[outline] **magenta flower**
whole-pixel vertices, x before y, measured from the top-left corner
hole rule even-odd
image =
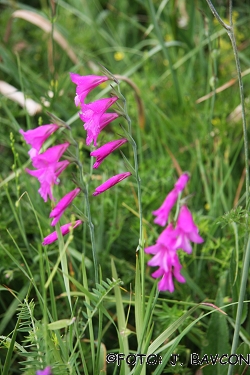
[[[67,207],[71,204],[75,197],[79,194],[81,190],[80,188],[77,188],[73,190],[65,195],[58,203],[55,208],[51,211],[50,216],[50,218],[54,218],[51,224],[51,226],[55,226],[60,219]]]
[[[83,104],[86,96],[87,96],[90,91],[102,83],[108,80],[109,78],[105,76],[89,75],[85,76],[81,76],[75,73],[70,73],[70,75],[71,81],[77,85],[76,90],[75,105],[78,106],[79,104]]]
[[[26,132],[21,129],[19,131],[22,135],[24,138],[26,143],[39,152],[43,144],[51,134],[53,134],[59,127],[58,125],[54,124],[50,124],[46,125],[40,126],[34,129],[26,131]]]
[[[35,154],[31,156],[33,166],[36,168],[44,168],[59,161],[59,160],[68,147],[69,147],[70,143],[66,142],[67,143],[57,145],[49,148],[44,152],[41,154]]]
[[[175,244],[175,249],[181,249],[188,253],[189,255],[192,251],[192,248],[190,242],[190,241],[196,243],[200,243],[204,242],[203,238],[198,234],[199,231],[193,220],[191,213],[186,206],[182,206],[178,217],[176,228],[177,234],[178,234],[176,243]]]
[[[105,182],[96,188],[94,193],[91,195],[96,196],[102,193],[113,186],[121,181],[126,178],[130,176],[131,174],[130,172],[126,172],[114,176],[109,179]]]
[[[185,278],[181,275],[180,271],[182,267],[179,261],[175,247],[177,232],[170,223],[167,228],[162,232],[157,241],[155,245],[145,248],[145,252],[150,254],[154,254],[154,256],[148,263],[148,265],[153,267],[158,266],[159,268],[151,276],[155,278],[162,277],[158,284],[158,289],[161,291],[165,291],[167,290],[172,293],[174,290],[173,275],[178,282],[185,283]]]
[[[109,113],[105,113],[101,116],[99,125],[100,127],[100,131],[104,129],[109,123],[113,121],[120,116],[116,113],[110,112]]]
[[[60,227],[61,232],[63,236],[64,236],[69,233],[71,227],[74,229],[82,223],[82,221],[80,220],[76,220],[74,225],[72,227],[72,223],[68,223]],[[58,236],[56,231],[52,233],[45,238],[44,239],[42,245],[48,245],[58,240]]]
[[[50,366],[47,366],[44,370],[40,370],[36,371],[36,375],[52,375],[52,371]]]
[[[65,160],[60,162],[58,161],[62,155],[64,151],[69,147],[69,143],[64,143],[47,149],[44,153],[40,154],[34,153],[31,157],[33,166],[38,170],[32,170],[26,169],[26,172],[33,176],[37,178],[41,185],[38,191],[46,203],[47,201],[48,194],[51,200],[55,200],[52,193],[52,189],[54,184],[59,184],[60,180],[58,178],[64,169],[69,165],[69,161]]]
[[[92,128],[89,128],[87,132],[86,144],[88,145],[91,144],[92,141],[94,141],[94,143],[95,147],[97,143],[97,139],[99,134],[107,125],[118,117],[120,116],[116,113],[105,113],[101,116],[99,124],[99,130],[98,128],[94,128],[92,132]],[[79,116],[81,116],[80,113]]]
[[[93,140],[96,147],[96,141],[99,134],[101,130],[100,125],[101,127],[102,117],[107,109],[118,100],[117,96],[112,98],[107,98],[101,99],[91,103],[86,104],[82,104],[81,111],[79,115],[82,121],[85,122],[84,127],[87,132],[86,145],[90,145]]]
[[[171,210],[175,204],[178,198],[178,191],[175,189],[173,189],[167,196],[164,201],[160,208],[155,211],[152,212],[152,214],[156,216],[154,223],[155,223],[161,226],[165,226],[168,220],[168,217]]]
[[[187,173],[183,173],[177,181],[174,189],[170,191],[170,192],[165,199],[162,205],[156,210],[151,213],[156,216],[154,223],[155,223],[161,226],[165,226],[168,220],[169,214],[171,210],[177,201],[179,193],[181,193],[184,189],[189,179],[189,174]]]
[[[55,201],[55,198],[54,198],[52,193],[53,185],[58,185],[60,181],[58,177],[63,171],[70,163],[70,162],[66,160],[64,161],[58,162],[50,165],[44,168],[36,169],[38,170],[33,170],[25,169],[27,173],[37,178],[40,183],[40,187],[38,191],[41,196],[44,200],[46,202],[47,202],[48,194],[50,199]]]
[[[189,174],[190,173],[184,172],[179,178],[175,184],[175,190],[176,188],[178,192],[182,192],[184,189],[186,185],[189,180],[190,177]]]
[[[127,142],[127,139],[123,138],[121,139],[112,141],[107,143],[99,148],[95,150],[90,153],[91,156],[96,157],[96,161],[93,166],[95,169],[99,167],[99,166],[107,156],[122,145]]]

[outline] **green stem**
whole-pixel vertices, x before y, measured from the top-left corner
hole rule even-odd
[[[90,175],[87,180],[84,176],[83,166],[80,160],[80,153],[78,144],[73,137],[71,131],[69,135],[70,139],[70,140],[74,145],[76,149],[76,156],[75,160],[79,168],[80,174],[80,183],[82,186],[82,190],[85,196],[86,207],[88,223],[90,234],[92,253],[94,268],[95,279],[95,283],[98,283],[98,269],[97,260],[96,247],[94,230],[94,226],[92,222],[92,218],[91,213],[89,198],[88,185],[89,178],[91,177],[92,170],[92,166],[93,162],[91,157],[90,174]]]
[[[229,15],[230,25],[225,24],[220,17],[210,0],[206,0],[212,12],[217,19],[220,23],[226,30],[231,41],[236,64],[237,73],[239,85],[240,97],[242,109],[242,124],[243,128],[244,148],[245,159],[246,179],[246,209],[248,208],[249,200],[249,165],[248,146],[247,129],[245,107],[245,102],[240,62],[238,53],[234,31],[232,16],[232,0],[229,1]],[[246,233],[244,246],[243,267],[240,287],[240,291],[238,303],[234,333],[231,351],[231,354],[235,354],[237,347],[239,338],[239,334],[241,325],[241,319],[243,307],[246,285],[248,279],[248,275],[250,259],[250,239],[248,233]],[[229,365],[228,371],[228,375],[232,375],[233,369],[233,365]],[[248,214],[246,214],[246,228],[248,225]]]
[[[92,252],[94,267],[95,279],[95,283],[98,283],[98,270],[97,261],[96,248],[94,230],[94,226],[92,222],[91,212],[90,207],[89,197],[88,190],[88,185],[86,184],[85,198],[86,206],[87,211],[88,223],[90,234],[92,248]]]
[[[233,29],[233,24],[231,30],[228,34],[230,38],[232,45],[236,63],[237,73],[239,83],[240,97],[242,109],[242,124],[243,128],[244,146],[245,161],[246,175],[246,208],[248,208],[249,200],[249,166],[248,145],[247,126],[246,121],[245,102],[243,84],[239,57],[237,48],[236,44],[235,35]]]
[[[66,292],[68,299],[71,312],[72,312],[72,305],[70,291],[69,277],[68,264],[67,255],[66,250],[64,244],[64,240],[61,231],[59,223],[57,223],[56,226],[56,230],[58,237],[59,251],[61,260],[61,264],[63,276],[64,283]]]
[[[77,157],[78,161],[78,165],[80,170],[80,179],[81,183],[84,187],[84,191],[83,191],[85,196],[86,208],[87,213],[88,223],[90,234],[93,261],[94,265],[95,283],[98,283],[98,268],[97,263],[96,246],[95,241],[94,226],[92,222],[92,218],[91,213],[89,198],[88,185],[88,181],[85,181],[84,177],[83,168],[83,167],[79,159],[79,154]],[[77,154],[80,153],[78,149]]]

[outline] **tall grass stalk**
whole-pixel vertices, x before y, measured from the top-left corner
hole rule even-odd
[[[212,0],[207,0],[208,5],[216,18],[223,28],[225,28],[229,37],[231,42],[236,64],[237,74],[239,84],[240,98],[242,109],[242,120],[244,143],[245,166],[246,172],[246,209],[248,209],[249,201],[249,164],[248,147],[247,126],[246,122],[245,101],[244,95],[243,82],[241,72],[241,68],[234,30],[233,20],[232,13],[233,11],[232,0],[229,1],[229,25],[224,22],[219,15],[217,11],[211,1]],[[235,327],[232,345],[231,350],[231,354],[235,354],[238,344],[242,313],[245,293],[248,276],[249,265],[250,259],[250,239],[248,233],[246,233],[244,247],[243,266],[238,304]],[[228,375],[231,375],[233,370],[233,365],[229,365],[228,371]],[[248,214],[246,214],[246,228],[248,221]]]

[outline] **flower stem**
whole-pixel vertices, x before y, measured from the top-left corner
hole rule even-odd
[[[137,145],[132,135],[132,127],[131,120],[127,113],[127,105],[126,100],[121,93],[121,97],[124,102],[124,107],[125,117],[128,124],[128,131],[130,135],[130,139],[132,146],[133,150],[134,162],[135,177],[137,184],[138,209],[139,213],[139,242],[136,251],[139,251],[140,269],[141,281],[140,279],[141,286],[141,290],[142,308],[141,313],[144,314],[145,308],[145,270],[145,258],[143,242],[143,226],[142,205],[141,182],[139,174],[139,169],[138,150]],[[143,319],[143,315],[141,318]],[[120,93],[120,87],[119,90]]]
[[[92,249],[92,254],[94,266],[95,279],[95,283],[98,283],[98,270],[97,261],[96,248],[94,230],[94,226],[92,222],[91,212],[90,207],[89,196],[88,189],[88,185],[86,184],[85,198],[86,206],[87,211],[88,223],[90,234]]]
[[[229,37],[231,41],[233,51],[235,58],[238,79],[239,85],[240,97],[242,109],[242,124],[243,128],[244,148],[245,159],[246,179],[246,210],[248,209],[249,201],[249,165],[248,146],[247,129],[245,107],[245,102],[243,86],[239,56],[237,48],[235,36],[232,15],[232,0],[229,1],[229,19],[230,25],[225,24],[225,23],[221,18],[214,7],[211,1],[207,0],[207,2],[212,12],[221,25],[225,28]],[[237,347],[239,338],[239,334],[241,325],[241,319],[243,307],[246,285],[248,277],[248,273],[250,260],[250,238],[247,232],[245,238],[244,246],[243,267],[241,280],[240,289],[237,312],[236,317],[235,327],[232,345],[231,350],[231,354],[235,354]],[[233,369],[233,365],[229,365],[228,371],[228,375],[232,375]],[[246,228],[248,223],[248,214],[246,214]]]
[[[97,262],[96,247],[94,230],[94,226],[92,222],[92,218],[91,213],[89,198],[88,185],[88,180],[84,176],[83,166],[80,160],[79,144],[74,140],[74,139],[71,132],[70,133],[70,139],[71,141],[74,145],[76,149],[76,162],[79,168],[80,174],[80,183],[83,188],[82,188],[85,198],[86,207],[88,223],[90,233],[90,237],[92,250],[92,254],[94,267],[95,283],[98,283],[98,267]],[[92,170],[92,164],[91,165],[91,172]],[[92,163],[92,159],[91,162]]]

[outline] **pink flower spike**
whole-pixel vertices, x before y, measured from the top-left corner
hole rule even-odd
[[[51,226],[55,226],[60,219],[67,207],[71,204],[75,197],[79,194],[81,190],[80,188],[77,188],[68,193],[60,200],[56,206],[51,212],[49,217],[52,218],[54,218],[51,224]]]
[[[35,168],[44,168],[57,162],[58,162],[62,155],[66,150],[69,147],[70,143],[66,142],[67,143],[57,145],[49,148],[43,153],[32,157],[32,163]]]
[[[190,242],[190,241],[196,243],[200,243],[204,242],[203,238],[198,234],[198,229],[193,220],[191,213],[186,206],[182,206],[180,210],[179,216],[177,221],[176,230],[178,234],[177,240],[175,245],[175,249],[181,249],[188,253],[189,255],[192,251],[192,248]]]
[[[105,182],[96,188],[94,193],[91,195],[96,196],[102,193],[107,190],[113,186],[131,175],[131,173],[130,172],[126,172],[114,176],[109,179]]]
[[[86,145],[90,145],[93,140],[96,147],[96,141],[99,134],[101,130],[100,127],[102,117],[107,109],[118,100],[117,96],[112,98],[107,98],[101,99],[91,103],[81,105],[81,111],[79,115],[82,121],[85,122],[84,127],[87,132],[87,136]]]
[[[107,156],[122,145],[127,142],[127,139],[126,138],[122,138],[122,139],[112,141],[107,143],[99,148],[95,150],[90,153],[90,156],[96,157],[96,161],[93,166],[93,168],[97,169],[99,166]]]
[[[47,366],[44,370],[40,370],[36,371],[36,375],[52,375],[51,367],[49,366]]]
[[[51,134],[53,134],[58,128],[59,130],[59,126],[55,124],[50,124],[46,125],[40,126],[34,129],[26,131],[26,132],[21,129],[19,131],[22,135],[24,138],[26,143],[39,152],[43,144]]]
[[[56,231],[52,233],[45,238],[44,239],[42,245],[48,245],[54,242],[58,239],[57,233]],[[60,227],[61,232],[63,236],[64,236],[69,233],[70,229],[71,226],[72,228],[72,223],[68,223]],[[76,220],[75,224],[73,226],[73,230],[83,222],[80,220]]]
[[[157,210],[152,212],[152,214],[156,216],[154,223],[155,223],[161,226],[165,226],[168,220],[168,217],[171,210],[175,204],[178,198],[178,191],[175,189],[173,189],[167,196],[162,205]]]
[[[70,73],[70,75],[71,81],[77,85],[76,90],[75,105],[78,106],[79,104],[83,104],[86,97],[90,91],[102,83],[108,80],[109,78],[105,76],[89,75],[85,76],[81,76],[75,73]]]
[[[188,173],[186,172],[182,174],[179,178],[175,184],[175,188],[178,192],[182,192],[184,189],[186,185],[189,180],[190,177]]]

